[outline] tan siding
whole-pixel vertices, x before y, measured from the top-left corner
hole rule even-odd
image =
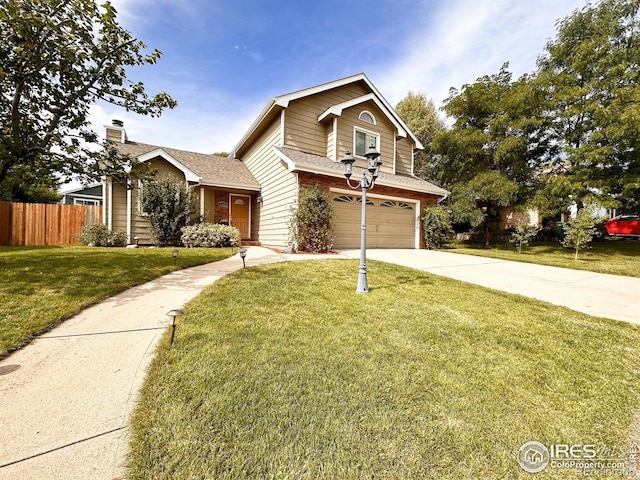
[[[123,134],[121,130],[114,129],[110,128],[106,128],[106,140],[119,143],[122,143],[122,136]]]
[[[110,192],[111,184],[113,180],[112,177],[107,177],[105,182],[103,191],[104,199],[103,212],[105,220],[106,218],[105,224],[108,225],[108,221],[110,213]]]
[[[132,211],[131,220],[131,238],[129,242],[134,243],[134,238],[138,237],[140,244],[151,244],[153,241],[149,228],[149,224],[147,218],[139,213],[140,206],[139,201],[140,191],[138,187],[138,183],[136,182],[131,193],[131,207]]]
[[[265,245],[284,246],[288,245],[289,231],[290,208],[296,197],[296,188],[297,184],[295,175],[288,171],[286,166],[274,152],[273,147],[279,143],[280,135],[280,119],[272,123],[258,139],[244,157],[243,160],[253,175],[262,187],[261,195],[263,200],[259,213],[259,224],[254,238]]]
[[[403,138],[396,141],[396,173],[412,174],[412,156],[413,142],[407,138]]]
[[[169,163],[161,157],[157,157],[144,163],[152,169],[156,170],[159,177],[166,177],[173,178],[180,181],[185,181],[185,176],[180,170]]]
[[[342,115],[338,121],[338,159],[342,158],[347,150],[354,153],[354,126],[360,127],[363,130],[378,134],[380,135],[380,149],[381,159],[383,163],[381,169],[386,172],[393,173],[394,144],[395,128],[373,101],[370,101],[344,110]],[[361,121],[358,117],[363,110],[371,112],[375,117],[377,124],[373,125],[369,123]],[[357,159],[356,166],[366,167],[366,161],[361,159]]]
[[[327,139],[325,126],[318,122],[318,117],[325,111],[332,106],[369,93],[361,83],[350,85],[302,98],[291,102],[286,110],[285,119],[285,146],[289,146],[303,151],[320,155],[326,155],[327,149]]]
[[[326,129],[327,147],[326,152],[326,156],[332,159],[337,160],[333,158],[334,152],[334,125],[334,121],[327,122]]]
[[[212,188],[205,188],[205,196],[204,220],[205,222],[214,223],[215,221],[215,209],[216,205],[215,192]]]
[[[114,182],[113,187],[113,207],[112,230],[115,231],[127,232],[127,201],[126,188],[122,185]]]

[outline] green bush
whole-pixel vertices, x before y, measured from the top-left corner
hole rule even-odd
[[[105,224],[96,223],[96,224],[85,226],[79,236],[81,242],[86,245],[90,246],[109,247],[121,247],[126,245],[127,241],[127,237],[124,232],[116,231],[111,231]]]
[[[575,249],[575,253],[574,260],[578,259],[579,250],[589,248],[589,244],[598,233],[596,226],[599,220],[592,217],[592,210],[588,208],[583,208],[577,212],[576,217],[565,224],[565,236],[561,244],[566,248],[571,248]]]
[[[333,230],[332,226],[333,206],[329,197],[316,186],[300,189],[298,208],[293,209],[291,224],[292,237],[296,251],[319,253],[328,251],[332,244]]]
[[[511,234],[509,241],[516,244],[517,249],[518,253],[521,253],[523,247],[528,246],[533,238],[535,238],[538,233],[538,229],[535,225],[531,225],[526,223],[520,223],[514,230]]]
[[[450,220],[450,214],[448,210],[441,206],[438,205],[426,208],[422,217],[424,238],[427,249],[435,249],[439,248],[448,241],[454,232]]]
[[[184,226],[181,230],[182,234],[181,239],[183,245],[187,247],[226,247],[239,244],[241,239],[239,230],[235,227],[220,224],[204,223]]]
[[[187,225],[191,216],[195,211],[192,190],[182,182],[169,178],[159,178],[144,184],[141,194],[141,205],[143,210],[147,215],[150,225],[150,229],[155,243],[160,246],[173,245],[178,244],[181,228]]]

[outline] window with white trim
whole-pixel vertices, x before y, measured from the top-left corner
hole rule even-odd
[[[379,146],[380,135],[375,133],[360,129],[356,127],[354,133],[354,152],[356,156],[364,157],[365,154],[370,146],[373,146],[378,151],[380,151],[380,144]]]
[[[73,200],[74,200],[73,204],[75,205],[92,206],[97,206],[101,205],[99,200],[89,199],[74,198]]]
[[[376,125],[375,117],[370,112],[365,110],[360,113],[359,118],[361,121],[372,124],[372,125]]]
[[[142,201],[143,194],[143,190],[145,185],[143,181],[140,179],[138,179],[137,197],[138,211],[138,215],[143,216],[147,216],[149,212],[143,208]]]

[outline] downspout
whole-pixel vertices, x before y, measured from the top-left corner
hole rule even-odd
[[[130,184],[130,180],[127,180],[127,190],[126,194],[127,202],[127,216],[126,220],[127,238],[127,243],[131,245],[132,223],[132,185]]]
[[[113,230],[113,177],[110,177],[108,183],[108,210],[107,225],[109,230]]]
[[[201,221],[203,221],[204,223],[205,217],[205,188],[201,186],[200,187],[200,213]]]

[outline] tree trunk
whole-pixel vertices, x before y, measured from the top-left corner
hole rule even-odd
[[[485,223],[484,228],[484,232],[485,248],[488,249],[490,248],[490,227],[491,223],[490,210],[490,203],[488,202],[487,201]]]

